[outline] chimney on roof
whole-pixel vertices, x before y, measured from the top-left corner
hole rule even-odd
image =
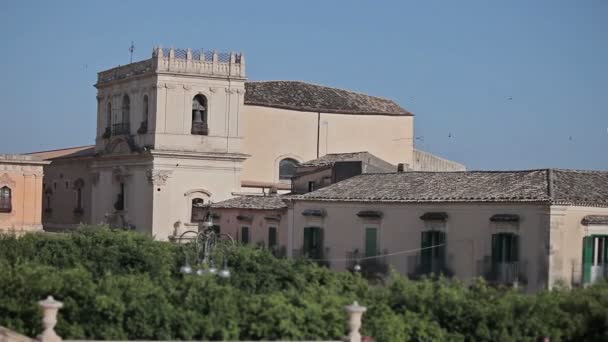
[[[277,187],[273,186],[269,188],[269,195],[277,195]]]
[[[397,168],[397,172],[404,172],[404,167],[405,167],[404,163],[398,163]]]

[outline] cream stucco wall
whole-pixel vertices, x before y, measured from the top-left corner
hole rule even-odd
[[[583,272],[582,268],[583,238],[594,234],[608,235],[608,225],[600,226],[593,225],[587,226],[582,224],[582,219],[588,215],[608,215],[608,208],[577,206],[552,206],[551,211],[551,234],[549,246],[551,252],[550,257],[551,266],[550,271],[551,286],[558,282],[567,286],[574,285],[581,285]]]
[[[14,155],[0,155],[0,188],[6,187],[10,188],[11,194],[11,212],[0,212],[0,232],[12,232],[19,233],[29,231],[37,231],[42,230],[41,220],[42,204],[43,166],[46,163],[31,157]]]
[[[527,290],[534,291],[547,287],[548,278],[548,255],[547,244],[549,233],[549,206],[540,204],[479,204],[475,203],[453,204],[380,204],[295,201],[292,222],[288,229],[291,233],[292,247],[295,251],[302,248],[304,227],[324,227],[324,245],[329,248],[327,258],[331,259],[344,258],[355,249],[364,251],[364,227],[369,226],[379,227],[379,250],[392,253],[418,249],[421,245],[421,231],[428,229],[440,229],[446,232],[446,253],[449,269],[460,279],[467,280],[484,275],[484,263],[488,262],[491,255],[491,235],[498,232],[511,232],[518,233],[520,237],[520,261],[525,270]],[[411,272],[418,252],[412,252],[389,257],[387,261],[400,272],[404,274]],[[490,217],[496,214],[516,214],[520,216],[520,222],[514,225],[490,222]],[[447,212],[448,218],[445,224],[421,220],[420,216],[427,212],[439,212]],[[362,210],[377,210],[383,213],[383,219],[364,219],[355,215]],[[325,217],[302,216],[302,212],[307,209],[324,209],[327,213]],[[331,262],[331,268],[344,269],[345,261]]]
[[[243,180],[279,182],[278,167],[279,161],[284,158],[293,158],[301,162],[317,158],[317,129],[319,121],[318,113],[297,111],[266,107],[245,105],[243,118],[244,124],[243,151],[251,156],[244,164]],[[319,154],[367,151],[392,164],[405,163],[411,164],[413,151],[413,116],[356,115],[320,113]]]

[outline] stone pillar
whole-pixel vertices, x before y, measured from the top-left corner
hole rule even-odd
[[[361,322],[363,314],[367,309],[361,306],[356,301],[350,305],[345,307],[345,308],[349,315],[349,330],[350,328],[349,334],[345,339],[345,341],[352,342],[361,342],[361,335],[359,331],[362,323]]]
[[[63,339],[55,333],[54,328],[57,322],[57,314],[59,309],[63,307],[63,303],[55,300],[52,296],[48,296],[44,301],[40,301],[39,304],[43,311],[43,317],[42,324],[43,322],[44,331],[37,337],[39,341],[44,342],[59,342]]]

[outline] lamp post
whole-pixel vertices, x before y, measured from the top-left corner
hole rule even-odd
[[[195,260],[191,266],[187,251],[184,250],[185,261],[184,265],[180,267],[180,272],[185,275],[191,274],[195,274],[199,276],[210,275],[216,275],[225,279],[230,278],[231,272],[228,268],[226,253],[227,243],[229,247],[235,246],[235,240],[228,234],[222,233],[218,233],[213,229],[214,225],[211,210],[211,202],[207,206],[207,220],[200,223],[198,231],[192,230],[186,231],[179,235],[176,240],[181,243],[186,237],[186,235],[192,235],[188,239],[193,239],[195,250]],[[223,268],[218,271],[214,258],[215,252],[218,247],[222,249]]]

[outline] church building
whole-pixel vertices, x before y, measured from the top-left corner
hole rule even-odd
[[[422,156],[425,167],[464,171],[464,166],[414,150],[413,114],[391,100],[339,89],[295,81],[246,82],[246,63],[244,54],[157,47],[149,59],[99,72],[97,82],[97,126],[94,145],[30,154],[52,162],[45,168],[43,197],[43,223],[46,229],[67,229],[82,223],[89,224],[107,223],[114,226],[128,227],[165,241],[178,228],[197,227],[202,207],[211,201],[219,202],[244,193],[260,193],[275,189],[285,193],[291,189],[290,181],[298,164],[327,154],[366,151],[393,165],[403,164],[406,169],[421,169],[415,159]]]

